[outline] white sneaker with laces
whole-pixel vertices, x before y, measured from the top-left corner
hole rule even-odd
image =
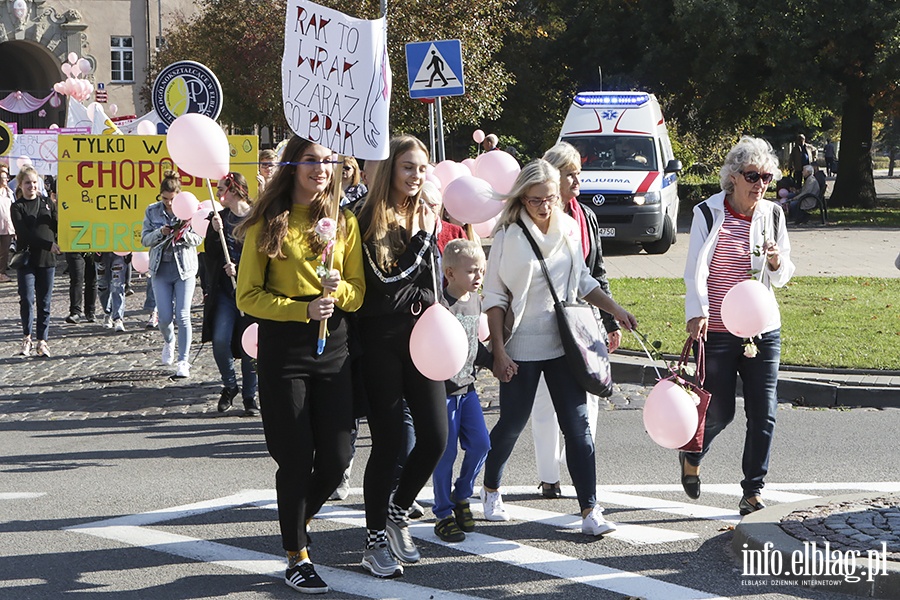
[[[124,332],[125,330],[124,324],[122,320],[120,319],[116,319],[113,324],[113,327],[116,332]]]
[[[187,361],[179,361],[176,366],[175,378],[186,378],[190,377],[190,363]]]
[[[175,347],[175,341],[174,339],[170,342],[164,342],[161,355],[161,363],[164,365],[171,365],[174,363]]]
[[[606,534],[614,531],[618,528],[614,523],[607,521],[603,516],[604,509],[598,505],[595,505],[587,516],[583,518],[582,525],[582,533],[593,536],[597,536]]]
[[[499,490],[495,492],[489,492],[482,486],[480,493],[480,497],[482,502],[485,518],[489,521],[508,521],[511,519],[506,511],[505,511],[501,494]]]

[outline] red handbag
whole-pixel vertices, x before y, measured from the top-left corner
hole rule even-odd
[[[670,369],[671,374],[667,379],[690,391],[700,399],[697,406],[698,414],[698,428],[691,440],[679,449],[688,452],[700,452],[703,447],[706,414],[712,395],[702,387],[705,380],[705,361],[704,344],[702,338],[696,342],[696,351],[694,355],[696,369],[693,378],[687,379],[682,375],[690,361],[691,350],[694,346],[694,341],[692,337],[688,336],[677,364],[674,370]]]

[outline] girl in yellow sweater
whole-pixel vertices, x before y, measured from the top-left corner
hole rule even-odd
[[[327,148],[296,136],[286,146],[280,166],[245,221],[236,228],[236,235],[245,237],[236,297],[238,308],[257,319],[259,396],[267,448],[278,465],[276,487],[282,543],[289,559],[284,581],[291,587],[310,594],[328,591],[327,585],[317,575],[308,557],[306,523],[316,514],[338,484],[351,458],[352,394],[347,341],[347,314],[360,308],[366,287],[358,222],[350,211],[341,211],[336,222],[327,221],[335,215],[336,204],[331,192],[336,156]],[[323,355],[316,354],[319,322],[327,319],[329,332]],[[333,268],[329,271],[323,267],[323,252],[334,253]],[[335,226],[332,239],[323,229],[323,224]]]

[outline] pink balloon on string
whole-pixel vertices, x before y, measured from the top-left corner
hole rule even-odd
[[[480,145],[484,140],[486,136],[483,130],[477,128],[472,135],[473,141]]]
[[[195,233],[196,233],[202,237],[206,236],[210,224],[209,217],[211,210],[205,210],[201,208],[201,209],[195,212],[191,217],[191,226]]]
[[[474,174],[475,163],[475,159],[471,158],[467,158],[462,161],[461,162],[462,165],[466,166],[469,170],[470,174]]]
[[[721,317],[726,329],[734,335],[741,338],[751,338],[762,333],[773,318],[777,310],[777,306],[771,293],[767,287],[755,279],[750,279],[741,282],[731,288],[726,294],[722,301],[721,308]]]
[[[114,251],[113,253],[118,256],[120,256],[124,257],[129,255],[130,253],[131,255],[131,251]]]
[[[516,159],[504,151],[495,150],[481,155],[476,163],[474,175],[488,182],[498,194],[508,194],[511,190],[517,176],[521,169]]]
[[[70,52],[67,57],[68,61],[68,63],[72,64],[76,63],[78,59],[78,55],[74,52]]]
[[[73,66],[68,63],[64,63],[61,67],[62,72],[67,76],[71,76],[72,74],[72,67]]]
[[[110,104],[108,110],[109,117],[110,116],[114,116],[117,114],[118,110],[118,106],[115,104]]]
[[[97,109],[101,106],[95,102],[90,102],[86,108],[86,113],[90,121],[94,121]]]
[[[201,202],[198,210],[202,211],[206,211],[207,216],[211,211],[219,212],[223,209],[222,205],[217,201],[209,200],[205,200]]]
[[[504,203],[497,200],[491,186],[484,180],[471,176],[463,176],[446,185],[443,190],[444,206],[449,214],[462,223],[482,223],[498,215],[504,207]]]
[[[464,166],[451,160],[444,160],[436,166],[433,173],[441,182],[444,187],[448,185],[457,178],[470,174]]]
[[[252,323],[243,331],[241,338],[241,345],[245,353],[252,358],[257,358],[258,352],[258,323]]]
[[[172,211],[180,220],[188,220],[192,218],[194,214],[199,208],[199,201],[193,193],[187,191],[183,191],[176,194],[172,201]]]
[[[143,120],[145,121],[140,121],[137,125],[136,130],[139,135],[155,135],[157,132],[157,128],[155,124],[148,120]]]
[[[468,353],[468,340],[463,326],[449,310],[439,303],[427,308],[416,323],[410,335],[410,355],[415,366],[424,376],[436,381],[444,381],[459,373],[465,364]]]
[[[133,252],[131,263],[133,268],[140,273],[146,273],[149,269],[149,254],[146,252]]]
[[[220,179],[229,172],[230,158],[230,148],[226,134],[214,120],[198,113],[189,113],[176,118],[169,128],[166,141],[170,155],[179,168],[193,176],[211,179]]]
[[[484,238],[490,237],[492,234],[497,222],[497,218],[495,217],[481,223],[473,224],[473,228],[475,232],[479,237]]]
[[[81,70],[77,62],[76,63],[71,65],[71,71],[72,76],[77,77],[81,74]]]
[[[59,129],[59,125],[55,123],[53,123],[49,125],[49,129]]]
[[[659,381],[651,391],[646,400],[643,410],[643,421],[645,429],[653,441],[665,448],[675,449],[685,445],[692,439],[698,428],[699,422],[697,406],[692,396],[680,386],[667,379]]]
[[[478,326],[478,338],[480,342],[486,342],[490,336],[490,334],[487,317],[486,313],[482,313],[479,317]]]
[[[426,181],[428,181],[435,185],[440,191],[443,188],[442,183],[439,178],[432,173],[428,173],[430,174],[426,174]]]
[[[65,95],[66,93],[66,89],[65,84],[66,83],[61,81],[54,84],[53,88],[58,94]]]
[[[90,74],[93,70],[93,65],[89,60],[85,58],[81,58],[76,63],[80,69],[81,72],[86,75]]]

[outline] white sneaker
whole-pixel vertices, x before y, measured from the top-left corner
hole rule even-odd
[[[595,505],[589,514],[583,518],[582,525],[582,533],[593,536],[603,535],[617,530],[617,526],[613,523],[606,520],[603,516],[604,509],[598,505]]]
[[[480,492],[480,496],[483,506],[484,514],[487,521],[509,521],[510,517],[504,508],[501,494],[499,490],[495,492],[488,492],[483,486]]]
[[[175,378],[186,378],[190,377],[190,363],[187,361],[179,361],[176,366],[176,371],[174,375]]]
[[[113,327],[116,332],[124,332],[125,330],[124,324],[122,320],[120,319],[116,319],[113,323]]]
[[[161,361],[163,365],[171,365],[174,363],[175,347],[175,341],[173,338],[172,342],[164,342],[161,355]]]
[[[104,318],[102,325],[103,327],[111,329],[113,326],[114,321],[111,315],[107,314]]]

